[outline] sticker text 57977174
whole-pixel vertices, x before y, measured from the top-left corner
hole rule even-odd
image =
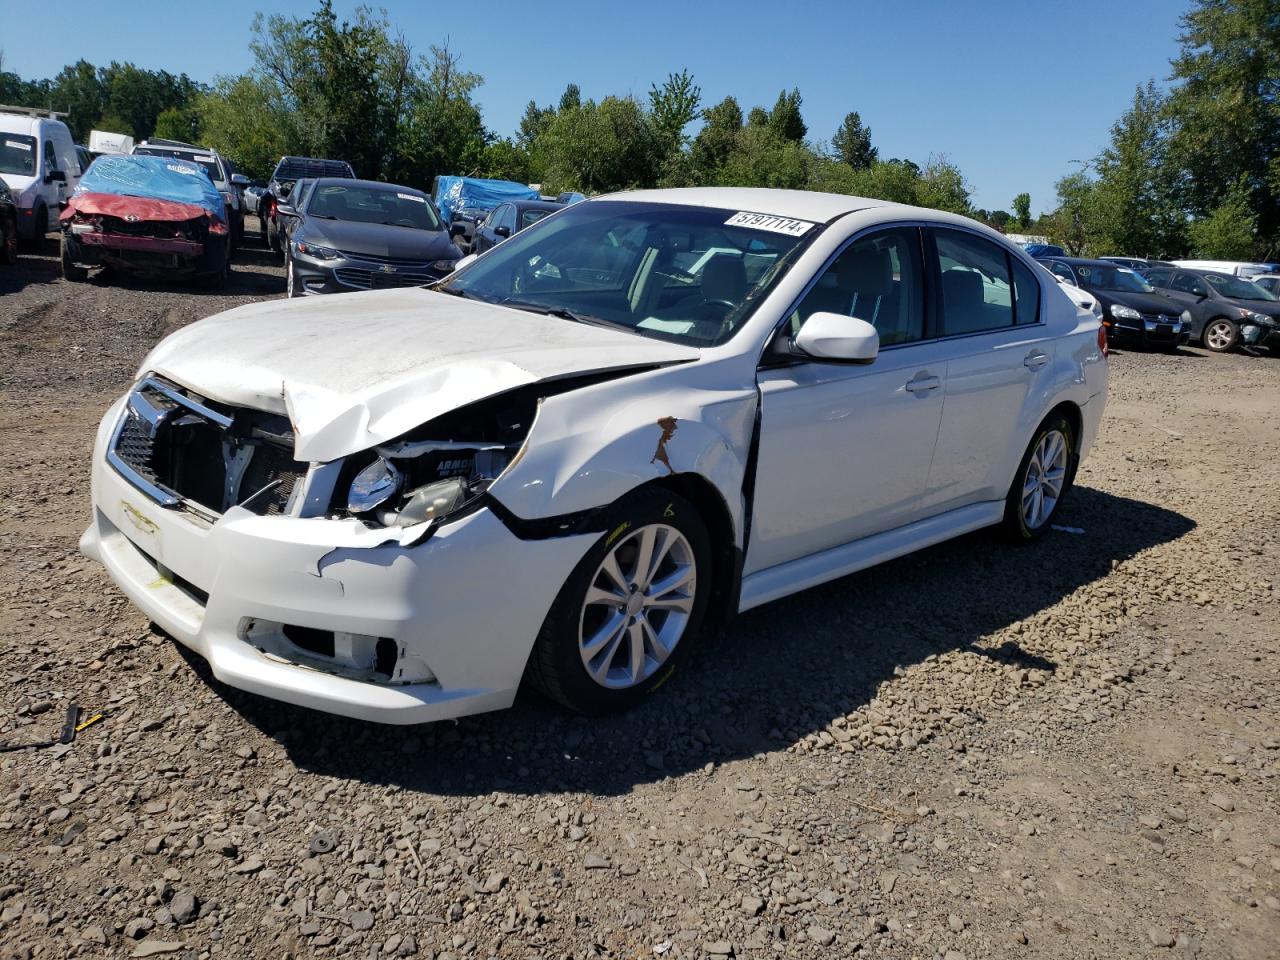
[[[781,233],[798,237],[803,235],[815,225],[811,222],[778,216],[747,212],[737,212],[725,222],[725,226],[738,226]]]

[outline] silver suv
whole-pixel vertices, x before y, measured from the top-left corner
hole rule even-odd
[[[244,205],[241,190],[250,183],[248,178],[236,172],[230,161],[216,151],[188,143],[173,140],[154,138],[135,145],[131,153],[136,154],[170,157],[191,163],[204,169],[223,198],[227,211],[233,247],[239,246],[243,239]]]

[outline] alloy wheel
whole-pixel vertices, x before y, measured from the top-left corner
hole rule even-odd
[[[1223,321],[1217,321],[1209,326],[1205,334],[1206,345],[1211,349],[1222,351],[1230,347],[1234,338],[1231,325]]]
[[[1068,445],[1065,435],[1057,430],[1050,430],[1041,438],[1028,464],[1024,480],[1021,503],[1023,521],[1028,530],[1038,530],[1050,518],[1063,491],[1066,477]]]
[[[665,663],[681,639],[693,611],[696,593],[697,562],[692,546],[683,533],[667,524],[649,524],[634,531],[608,550],[591,580],[583,602],[579,631],[579,650],[583,666],[594,682],[609,689],[625,689],[642,683]]]

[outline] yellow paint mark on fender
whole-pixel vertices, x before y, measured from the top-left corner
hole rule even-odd
[[[674,672],[675,667],[671,666],[667,671],[650,689],[651,694],[668,681]]]
[[[606,541],[606,546],[610,546],[631,526],[630,521],[624,521],[615,528],[610,534]]]
[[[668,503],[664,510],[664,518],[669,518],[675,516],[675,512],[672,503]]]
[[[121,500],[120,505],[122,510],[136,529],[145,535],[152,536],[158,534],[159,530],[158,526],[127,501]]]

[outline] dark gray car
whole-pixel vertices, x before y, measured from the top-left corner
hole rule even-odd
[[[462,254],[453,243],[429,198],[421,191],[393,184],[337,178],[321,178],[306,182],[304,191],[294,190],[301,208],[281,202],[277,213],[289,223],[282,229],[286,240],[286,281],[288,297],[429,284],[451,273]]]
[[[1184,308],[1191,319],[1191,338],[1202,342],[1207,349],[1217,352],[1228,352],[1240,344],[1268,346],[1273,355],[1280,355],[1280,303],[1274,295],[1246,280],[1225,274],[1171,267],[1149,269],[1145,274],[1147,281],[1159,291]]]

